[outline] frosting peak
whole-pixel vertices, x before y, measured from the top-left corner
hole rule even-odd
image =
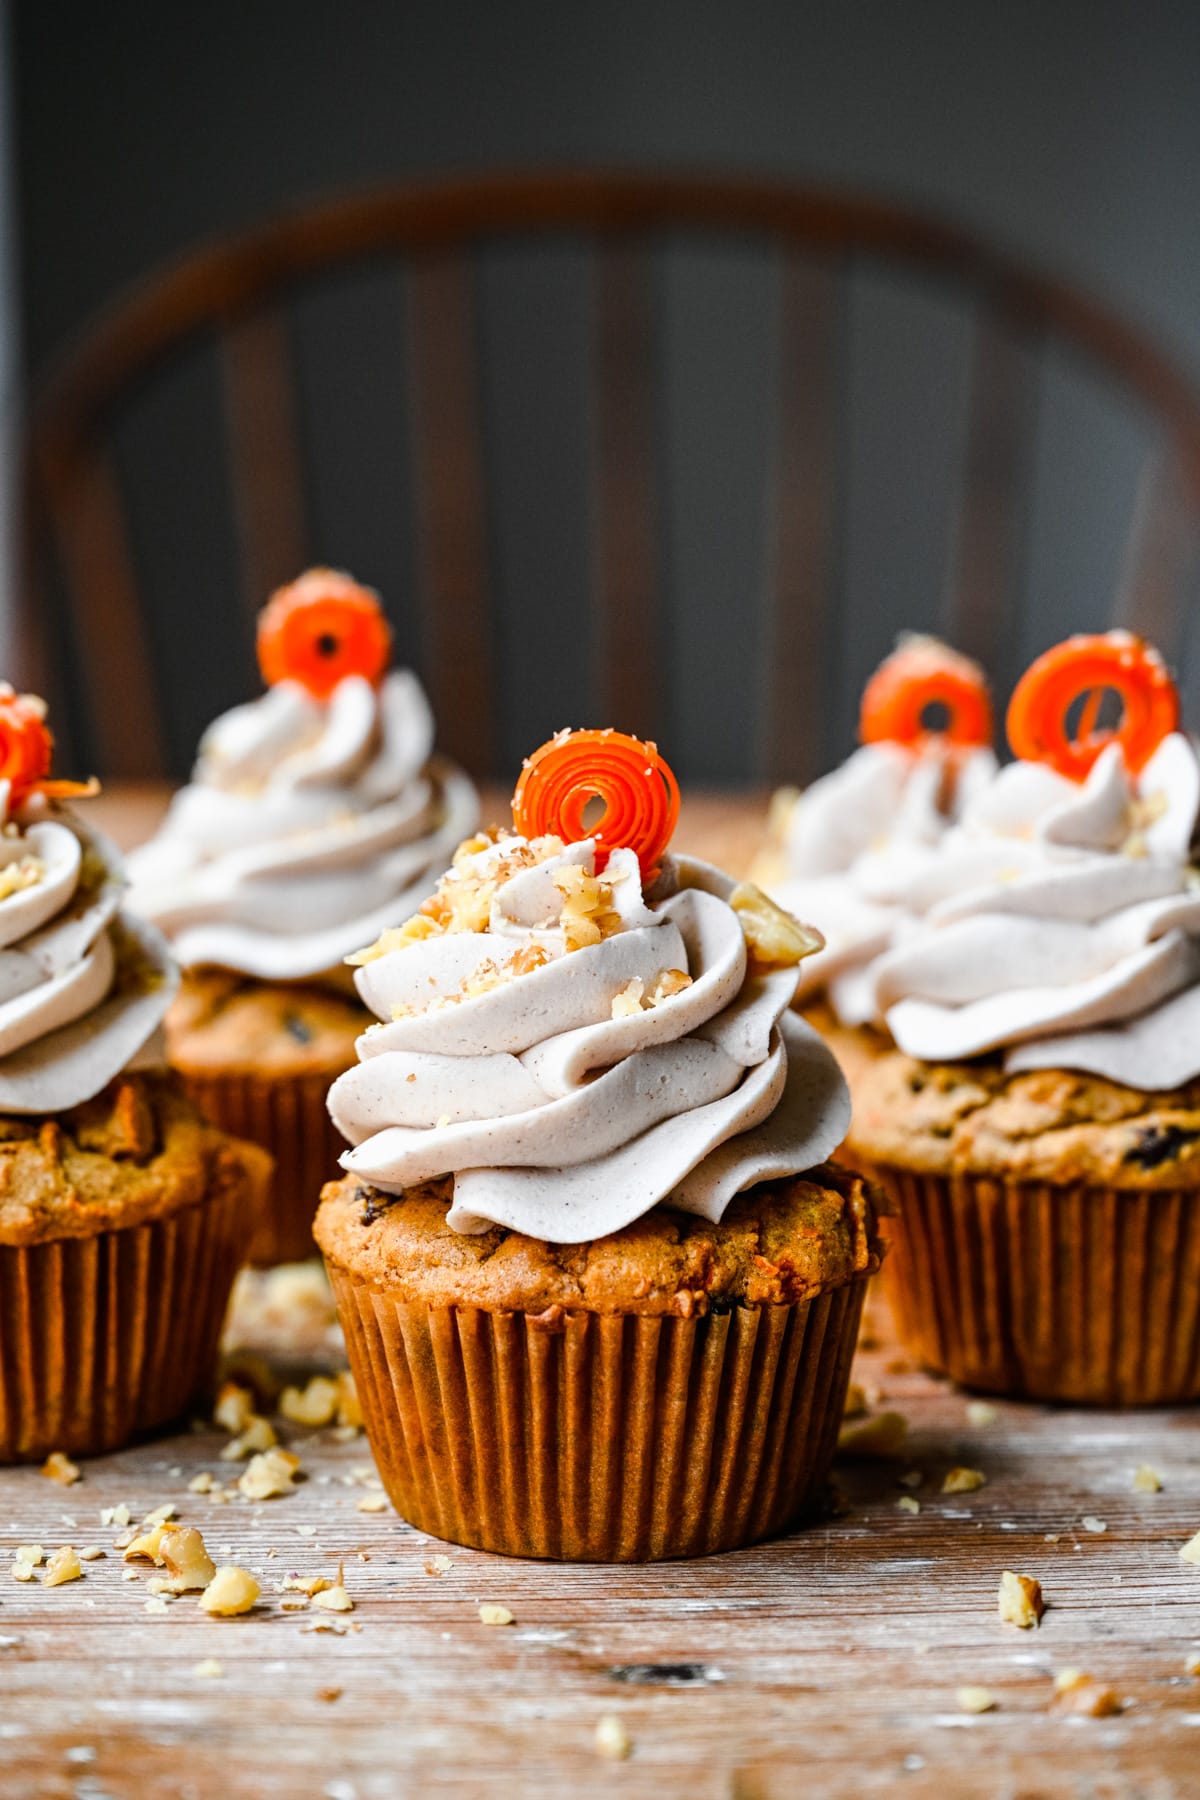
[[[158,933],[119,911],[125,880],[113,846],[42,796],[33,796],[11,817],[6,793],[0,810],[0,1113],[55,1114],[88,1100],[135,1059],[155,1033],[171,1001],[178,979]]]
[[[797,957],[816,945],[791,923],[791,966],[760,966],[769,933],[784,930],[720,872],[688,859],[666,857],[655,883],[645,887],[635,851],[613,847],[599,873],[594,839],[569,843],[550,835],[473,840],[462,847],[447,878],[417,916],[356,958],[358,990],[379,1021],[359,1039],[359,1062],[330,1090],[330,1115],[352,1145],[343,1164],[386,1192],[453,1174],[452,1227],[473,1232],[493,1221],[554,1242],[580,1242],[611,1232],[669,1196],[672,1204],[717,1220],[734,1194],[766,1177],[801,1172],[828,1158],[848,1125],[848,1097],[836,1063],[817,1037],[789,1013]]]
[[[268,979],[300,979],[328,972],[351,950],[429,892],[455,845],[476,820],[476,796],[469,780],[451,765],[432,756],[433,721],[425,694],[410,671],[392,671],[378,685],[357,672],[346,675],[322,696],[290,677],[281,679],[257,701],[230,710],[205,732],[192,782],[177,795],[157,836],[131,857],[132,906],[165,929],[184,965],[216,964]]]

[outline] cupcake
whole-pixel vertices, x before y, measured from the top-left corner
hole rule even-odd
[[[44,1457],[51,1452],[98,1454],[181,1415],[213,1372],[222,1317],[265,1190],[270,1159],[204,1123],[164,1066],[159,1030],[179,979],[158,932],[122,911],[123,875],[113,848],[60,803],[71,794],[94,790],[47,779],[52,748],[41,701],[0,689],[0,1269],[0,1463]]]
[[[902,894],[914,870],[928,861],[971,799],[995,775],[992,708],[987,682],[978,665],[931,637],[911,635],[883,663],[865,688],[860,718],[861,746],[845,763],[803,791],[781,789],[773,799],[766,843],[751,872],[782,908],[814,924],[825,937],[824,953],[800,969],[797,1001],[849,1069],[887,1046],[874,1029],[875,1007],[868,974],[875,958],[887,948],[903,919]]]
[[[277,1159],[272,1204],[252,1248],[253,1260],[265,1263],[309,1256],[315,1194],[334,1168],[341,1144],[326,1120],[325,1097],[331,1080],[354,1062],[354,1043],[367,1021],[342,962],[346,955],[426,898],[477,815],[477,797],[466,775],[432,752],[434,723],[421,685],[410,671],[389,670],[390,631],[376,596],[338,572],[315,568],[275,595],[259,619],[258,645],[267,694],[216,719],[202,740],[193,779],[175,798],[158,834],[131,857],[131,906],[165,932],[184,971],[182,991],[166,1022],[168,1054],[196,1101],[214,1121],[267,1147]]]
[[[799,960],[821,942],[751,887],[668,849],[679,794],[655,748],[612,732],[562,733],[527,763],[514,799],[515,834],[492,832],[464,843],[433,898],[357,958],[359,991],[378,1021],[358,1041],[359,1062],[332,1086],[330,1116],[349,1143],[343,1179],[325,1188],[315,1227],[335,1292],[372,1446],[390,1496],[404,1518],[441,1538],[506,1553],[574,1560],[649,1560],[726,1549],[783,1530],[820,1503],[845,1396],[864,1288],[880,1257],[873,1210],[861,1179],[830,1161],[848,1126],[848,1091],[829,1049],[789,1008]],[[602,819],[584,828],[585,806],[599,797]]]
[[[1200,1398],[1200,875],[1193,862],[1200,793],[1198,746],[1178,729],[1178,696],[1156,652],[1125,633],[1071,639],[1034,663],[1014,693],[1007,725],[1016,760],[970,798],[958,822],[897,891],[908,923],[864,976],[894,1048],[855,1073],[853,1145],[889,1191],[898,1215],[889,1286],[900,1335],[925,1362],[976,1388],[1046,1399],[1104,1404],[1170,1403]],[[1097,703],[1113,689],[1124,707],[1119,730],[1097,729]]]

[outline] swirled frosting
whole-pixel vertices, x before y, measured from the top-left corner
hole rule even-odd
[[[555,1243],[579,1243],[613,1232],[669,1196],[672,1205],[717,1221],[733,1195],[764,1179],[802,1172],[823,1162],[841,1142],[849,1122],[849,1097],[835,1060],[813,1031],[789,1012],[795,967],[755,972],[729,878],[702,862],[670,857],[647,895],[633,853],[617,849],[596,878],[594,844],[511,838],[464,848],[425,917],[383,938],[357,971],[360,993],[379,1021],[358,1040],[359,1063],[333,1083],[330,1116],[352,1146],[342,1164],[371,1184],[392,1194],[433,1177],[454,1175],[451,1227],[472,1233],[494,1222]]]
[[[178,984],[178,975],[158,931],[120,910],[125,878],[115,848],[69,812],[35,797],[14,817],[8,817],[8,782],[0,782],[0,1097],[0,1113],[54,1114],[83,1103],[134,1062],[162,1060],[154,1041]]]
[[[874,960],[867,976],[875,1006],[903,1051],[928,1061],[956,1060],[1003,1048],[1009,1069],[1060,1067],[1089,1071],[1143,1090],[1168,1090],[1200,1075],[1200,874],[1191,862],[1200,803],[1200,758],[1191,739],[1176,733],[1165,738],[1138,778],[1130,775],[1119,743],[1105,749],[1082,784],[1038,763],[1015,762],[970,798],[960,821],[894,890],[907,920],[892,946]]]
[[[802,998],[824,989],[843,1024],[863,1024],[872,1017],[876,1003],[865,973],[893,939],[904,918],[903,892],[914,868],[923,866],[972,799],[995,775],[996,762],[991,750],[953,751],[932,736],[915,748],[884,742],[864,745],[836,770],[812,784],[785,810],[774,845],[762,857],[755,875],[783,908],[815,925],[826,939],[823,954],[801,968],[798,992]]]
[[[475,825],[478,798],[468,778],[444,760],[432,758],[433,722],[426,696],[412,673],[395,670],[377,687],[360,676],[348,676],[322,701],[293,680],[280,680],[255,702],[235,708],[215,721],[203,738],[192,782],[177,795],[157,836],[131,857],[131,906],[165,930],[183,966],[216,965],[265,979],[302,979],[333,971],[347,954],[430,894],[457,844]]]

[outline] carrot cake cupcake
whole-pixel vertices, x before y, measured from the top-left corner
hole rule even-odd
[[[350,1145],[343,1179],[325,1188],[315,1230],[331,1275],[374,1452],[397,1510],[438,1537],[510,1553],[578,1560],[643,1560],[725,1549],[784,1529],[819,1502],[837,1433],[866,1280],[879,1260],[873,1207],[861,1179],[830,1161],[848,1127],[849,1096],[832,1054],[789,1008],[798,963],[821,938],[711,866],[666,852],[679,800],[673,776],[654,748],[614,732],[562,733],[527,763],[513,802],[515,834],[492,832],[464,843],[433,898],[357,958],[359,992],[378,1020],[359,1040],[359,1062],[332,1086],[329,1112]],[[603,819],[585,831],[584,808],[599,796]]]
[[[1110,1403],[1155,1403],[1200,1398],[1200,874],[1193,861],[1200,796],[1200,760],[1195,742],[1177,728],[1178,695],[1155,651],[1126,633],[1070,639],[1034,663],[1014,694],[1007,725],[1016,760],[971,798],[957,824],[896,890],[909,923],[864,975],[878,1019],[897,1047],[855,1073],[853,1145],[889,1189],[899,1211],[890,1290],[902,1334],[927,1362],[974,1386],[1053,1399]],[[1097,705],[1106,688],[1119,696],[1125,712],[1118,731],[1096,728]]]
[[[268,1262],[309,1256],[314,1195],[335,1166],[339,1143],[327,1123],[324,1100],[330,1081],[354,1061],[354,1043],[366,1020],[343,967],[344,957],[430,893],[458,843],[477,821],[477,797],[467,776],[433,752],[434,725],[425,695],[411,671],[389,670],[391,634],[377,597],[339,572],[314,568],[274,596],[259,620],[259,657],[268,692],[218,718],[204,736],[192,781],[176,797],[158,834],[131,857],[131,906],[165,931],[184,970],[183,992],[167,1018],[168,1055],[198,1102],[217,1122],[265,1144],[277,1158],[273,1205],[253,1249],[254,1260]]]
[[[180,1415],[213,1373],[221,1319],[265,1189],[269,1158],[204,1123],[165,1068],[159,1030],[179,979],[159,933],[122,911],[123,875],[115,851],[60,802],[89,788],[48,780],[52,745],[41,701],[0,687],[0,1343],[0,1462],[104,1451]]]

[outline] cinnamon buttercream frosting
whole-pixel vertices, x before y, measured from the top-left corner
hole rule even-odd
[[[392,671],[377,685],[360,674],[347,675],[323,698],[293,679],[278,680],[261,698],[218,717],[203,738],[193,780],[176,797],[157,836],[131,857],[132,907],[164,929],[183,966],[215,965],[264,979],[297,980],[321,975],[432,891],[456,844],[475,826],[478,799],[466,775],[433,754],[433,720],[424,692],[412,672]]]
[[[43,1115],[66,1111],[96,1096],[119,1072],[135,1064],[163,1060],[156,1048],[158,1030],[176,990],[179,978],[159,932],[122,910],[125,876],[116,849],[69,811],[36,794],[11,815],[9,782],[0,780],[0,1113]]]
[[[406,927],[388,933],[358,960],[358,991],[378,1020],[358,1041],[359,1062],[333,1084],[330,1115],[352,1147],[341,1160],[358,1178],[390,1194],[444,1175],[455,1178],[449,1224],[465,1233],[498,1224],[553,1243],[587,1242],[620,1228],[669,1196],[671,1205],[717,1221],[733,1196],[763,1179],[801,1173],[822,1163],[843,1139],[849,1122],[849,1096],[835,1060],[814,1032],[788,1010],[795,988],[796,966],[764,968],[747,946],[739,889],[720,871],[686,857],[667,857],[653,886],[644,888],[636,855],[616,848],[598,875],[595,843],[506,836],[464,844],[438,893]]]
[[[986,748],[961,749],[932,734],[914,746],[882,741],[861,746],[846,762],[777,809],[773,843],[760,859],[755,876],[783,908],[815,925],[825,937],[824,953],[801,967],[798,994],[805,999],[825,990],[842,1024],[867,1024],[876,1008],[867,973],[874,959],[890,945],[905,916],[904,893],[914,868],[924,867],[974,796],[994,777],[997,766],[993,753]]]
[[[1130,774],[1120,742],[1108,745],[1082,783],[1040,763],[1014,762],[971,796],[958,823],[893,891],[905,922],[890,947],[874,959],[866,976],[874,1006],[904,1052],[930,1062],[948,1062],[1002,1049],[1009,1071],[1061,1067],[1094,1073],[1145,1091],[1170,1090],[1200,1075],[1200,874],[1192,862],[1200,798],[1200,758],[1194,741],[1178,731],[1166,737],[1138,776]]]

